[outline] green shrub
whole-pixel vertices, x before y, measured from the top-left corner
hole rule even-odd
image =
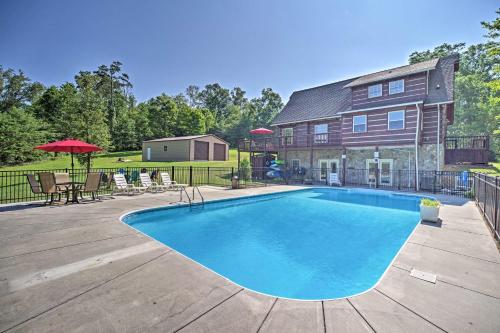
[[[421,205],[429,207],[438,207],[440,204],[440,202],[436,200],[427,198],[423,198],[421,201]]]
[[[246,181],[250,180],[251,176],[251,166],[250,161],[246,158],[242,160],[240,164],[240,178]]]

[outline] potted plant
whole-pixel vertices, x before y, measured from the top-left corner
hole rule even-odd
[[[424,198],[421,200],[420,209],[420,216],[422,221],[438,222],[439,210],[440,206],[440,202],[434,199]]]

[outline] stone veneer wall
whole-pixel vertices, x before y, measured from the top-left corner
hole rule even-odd
[[[405,146],[407,147],[389,148],[379,147],[379,159],[393,159],[393,170],[415,170],[415,150],[413,146]],[[419,170],[424,171],[435,171],[437,168],[437,155],[436,144],[424,144],[419,147]],[[366,169],[366,159],[373,159],[375,148],[357,149],[347,149],[347,168],[362,169]],[[318,159],[339,159],[339,167],[342,167],[342,161],[341,157],[342,153],[342,149],[324,149],[313,151],[313,168],[318,168]],[[300,167],[310,168],[310,150],[297,151],[289,150],[286,155],[286,162],[291,165],[291,159],[300,159]],[[444,165],[444,146],[441,144],[440,154],[441,170]],[[285,153],[280,151],[279,158],[285,160]],[[410,157],[410,167],[408,164],[408,157]]]

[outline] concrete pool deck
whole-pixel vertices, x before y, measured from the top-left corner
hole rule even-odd
[[[118,217],[129,211],[165,205],[178,200],[178,192],[127,197],[106,198],[100,202],[92,202],[76,205],[45,207],[21,204],[0,207],[0,332],[175,332],[433,332],[500,332],[500,254],[490,233],[474,203],[460,198],[437,196],[444,204],[440,213],[442,223],[435,225],[420,223],[379,284],[367,293],[341,300],[327,301],[293,301],[266,296],[241,288],[120,222]],[[261,188],[234,190],[223,190],[211,187],[201,187],[206,200],[291,190],[299,186],[271,186]],[[410,276],[412,269],[437,275],[434,283]]]

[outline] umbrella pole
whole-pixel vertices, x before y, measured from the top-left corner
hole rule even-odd
[[[73,181],[74,179],[74,155],[72,150],[71,153],[71,161],[72,174],[71,176]]]
[[[71,148],[71,166],[72,168],[71,181],[72,198],[71,202],[73,202],[73,203],[78,200],[74,199],[76,198],[75,188],[74,173],[74,157],[73,148]]]

